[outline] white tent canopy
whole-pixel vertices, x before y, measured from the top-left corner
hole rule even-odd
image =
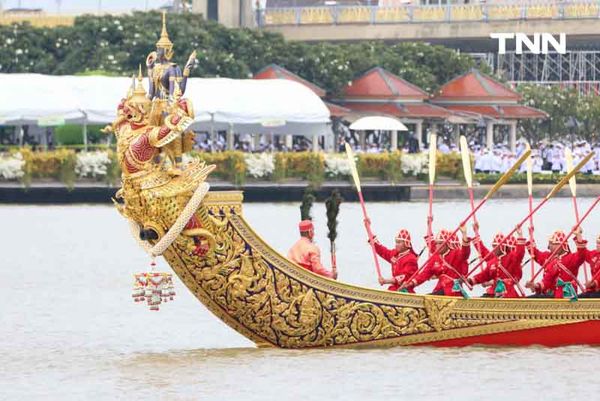
[[[331,134],[329,112],[324,103],[307,87],[289,80],[238,80],[222,78],[192,78],[188,80],[185,96],[193,102],[196,116],[193,128],[197,130],[232,130],[238,133],[257,133],[290,134],[310,136]],[[92,76],[52,76],[33,74],[0,74],[0,86],[5,94],[0,99],[0,124],[11,125],[36,124],[51,120],[102,124],[112,122],[115,117],[117,105],[131,85],[131,78]],[[143,81],[147,88],[147,79]]]
[[[350,129],[355,130],[372,130],[395,131],[406,131],[409,129],[399,120],[391,117],[381,116],[366,116],[368,117],[363,117],[357,120],[350,125]]]

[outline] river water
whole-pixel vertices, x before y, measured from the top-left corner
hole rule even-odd
[[[126,222],[110,206],[0,206],[0,294],[0,400],[102,400],[131,399],[193,400],[367,400],[376,399],[437,400],[478,400],[493,399],[530,400],[536,397],[546,400],[598,399],[600,383],[593,368],[600,357],[600,349],[592,347],[544,348],[483,348],[439,349],[419,347],[372,350],[320,350],[300,351],[259,349],[214,317],[177,281],[175,302],[164,305],[158,314],[131,300],[132,274],[146,268],[149,261],[131,238]],[[359,205],[351,203],[341,205],[338,244],[339,280],[377,288],[375,271],[362,224]],[[245,216],[262,237],[283,253],[296,239],[296,226],[299,216],[298,204],[245,204]],[[421,249],[427,204],[423,203],[374,203],[368,205],[374,229],[383,242],[392,245],[394,233],[403,226],[411,229],[416,248]],[[484,240],[489,241],[496,231],[509,229],[528,209],[525,201],[503,200],[493,201],[478,215]],[[540,245],[555,227],[568,230],[574,221],[570,199],[552,200],[536,219],[536,236]],[[435,229],[455,224],[469,207],[465,202],[441,202],[434,206]],[[328,253],[324,207],[319,204],[312,208],[318,237],[325,259]],[[584,235],[592,240],[600,230],[600,208],[584,223]],[[581,199],[580,208],[584,211],[593,200]],[[389,274],[389,266],[384,263],[381,268]],[[169,268],[159,260],[160,269]]]

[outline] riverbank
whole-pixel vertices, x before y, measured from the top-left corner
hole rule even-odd
[[[28,188],[18,183],[0,183],[0,203],[9,204],[52,204],[109,203],[119,187],[104,185],[100,183],[90,182],[77,183],[72,189],[59,182],[34,182]],[[303,181],[281,183],[259,182],[248,183],[240,187],[221,181],[211,181],[211,191],[243,190],[245,202],[300,202],[307,183]],[[403,202],[428,200],[428,185],[417,181],[396,184],[380,181],[364,182],[362,188],[365,199],[376,202]],[[324,182],[316,192],[317,201],[322,201],[335,189],[339,190],[346,201],[358,201],[355,189],[349,182],[332,181]],[[464,184],[454,181],[438,183],[435,188],[435,201],[463,199],[467,196]],[[493,197],[506,199],[527,197],[527,186],[523,184],[506,184]],[[600,184],[579,184],[577,190],[580,197],[597,197],[600,193]],[[548,184],[534,185],[534,197],[539,198],[545,196],[553,186]],[[475,198],[480,200],[489,190],[492,185],[476,185],[474,188]],[[566,197],[571,196],[567,185],[557,196]]]

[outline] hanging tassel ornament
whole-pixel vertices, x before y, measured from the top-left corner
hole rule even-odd
[[[156,264],[154,260],[151,263],[151,268],[149,272],[138,273],[134,274],[134,284],[132,292],[132,297],[136,303],[145,301],[151,311],[159,311],[159,305],[164,302],[172,301],[176,295],[174,289],[171,273],[161,272],[156,272],[155,269]]]

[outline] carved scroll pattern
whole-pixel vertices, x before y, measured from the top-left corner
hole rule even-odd
[[[257,252],[227,219],[232,210],[212,207],[207,214],[205,209],[198,211],[206,227],[208,222],[217,240],[217,248],[211,254],[201,257],[191,254],[188,239],[181,237],[174,243],[175,251],[165,255],[174,269],[196,296],[204,302],[210,300],[209,308],[221,310],[230,319],[229,324],[236,328],[257,343],[267,343],[288,348],[347,345],[362,343],[478,325],[490,322],[482,319],[457,319],[448,317],[455,300],[445,300],[427,299],[424,308],[380,304],[336,295],[309,286],[282,271]]]

